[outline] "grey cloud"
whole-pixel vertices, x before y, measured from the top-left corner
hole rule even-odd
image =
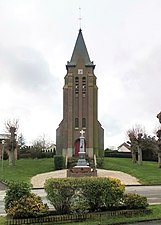
[[[101,119],[103,128],[107,131],[108,136],[111,137],[111,136],[119,134],[121,131],[121,121],[118,120],[115,116],[116,115],[111,115],[111,117],[108,113],[108,115],[104,115]]]
[[[12,48],[8,49],[6,48],[0,47],[0,60],[1,70],[0,68],[1,73],[0,74],[1,80],[9,83],[25,91],[35,92],[55,90],[57,85],[58,85],[57,80],[52,75],[49,70],[49,67],[47,63],[42,56],[41,53],[29,48]]]
[[[125,100],[125,104],[127,100],[129,103],[131,100],[131,105],[133,105],[135,110],[135,108],[137,108],[141,107],[141,109],[147,113],[147,112],[151,113],[158,109],[158,104],[160,107],[161,86],[161,47],[157,47],[157,49],[154,49],[152,53],[146,59],[141,61],[137,63],[133,69],[127,72],[122,82],[126,91],[127,98]]]

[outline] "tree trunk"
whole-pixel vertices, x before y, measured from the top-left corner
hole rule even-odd
[[[135,163],[137,162],[136,157],[136,152],[132,151],[132,162]]]
[[[142,151],[140,147],[138,145],[138,164],[141,165],[142,165]]]
[[[10,166],[14,166],[15,164],[15,150],[14,152],[15,149],[10,150],[12,151],[8,151],[9,157],[9,164]]]
[[[158,165],[160,169],[161,167],[161,151],[159,151],[158,154]]]

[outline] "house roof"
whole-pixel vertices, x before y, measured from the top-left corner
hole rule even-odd
[[[10,138],[10,134],[0,134],[0,140],[6,140]]]
[[[93,62],[91,62],[87,49],[85,43],[82,33],[82,31],[80,28],[78,35],[75,45],[72,56],[70,62],[67,63],[67,66],[75,66],[77,63],[78,59],[83,59],[86,66],[93,66],[94,68]]]
[[[130,146],[125,142],[123,143],[119,146],[118,147],[119,150],[122,146],[124,146],[128,149],[130,150]]]

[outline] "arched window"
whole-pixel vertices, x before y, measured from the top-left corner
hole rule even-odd
[[[85,96],[86,92],[86,77],[82,77],[82,92]]]
[[[82,128],[86,128],[86,118],[82,118]]]
[[[75,128],[79,128],[79,119],[77,118],[75,118]]]
[[[78,94],[79,92],[79,77],[75,77],[75,94]]]

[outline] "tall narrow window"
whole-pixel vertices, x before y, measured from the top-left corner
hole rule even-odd
[[[82,92],[84,96],[86,93],[86,77],[83,77],[82,80]]]
[[[78,96],[79,90],[79,78],[77,77],[75,77],[75,94],[77,94]]]
[[[86,118],[82,118],[82,128],[86,128]]]
[[[79,128],[79,119],[77,118],[75,118],[75,128]]]

